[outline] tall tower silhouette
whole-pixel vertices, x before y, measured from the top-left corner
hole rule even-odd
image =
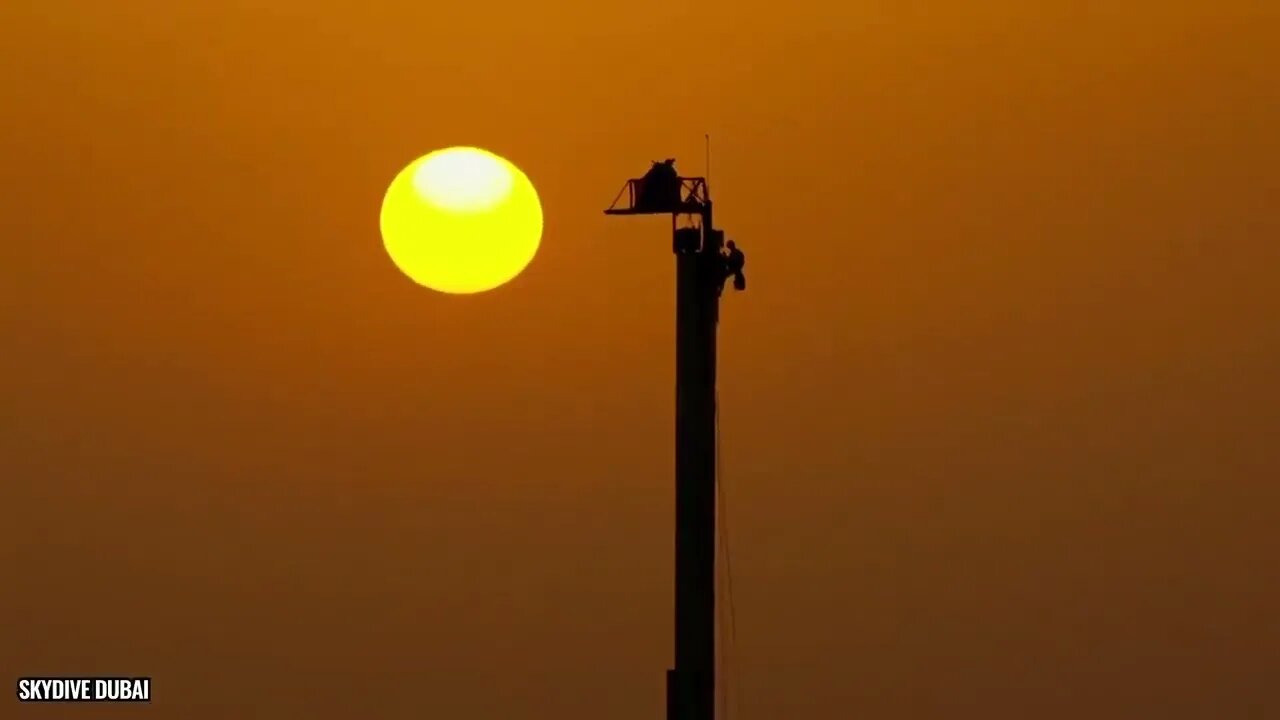
[[[654,164],[644,177],[628,180],[606,213],[610,215],[670,215],[672,219],[672,248],[676,259],[677,293],[676,327],[675,590],[675,664],[667,673],[667,720],[714,720],[716,677],[715,639],[716,463],[716,415],[717,329],[721,293],[731,277],[736,288],[745,289],[742,253],[731,243],[726,254],[723,232],[713,227],[712,204],[706,177],[679,177],[672,159]]]

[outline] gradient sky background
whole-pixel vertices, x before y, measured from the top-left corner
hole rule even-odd
[[[625,179],[672,155],[686,174],[701,174],[703,132],[713,133],[717,219],[748,253],[749,293],[727,296],[722,325],[722,436],[735,576],[742,719],[1262,718],[1280,714],[1280,98],[1280,7],[1273,2],[948,1],[627,3],[435,2],[6,0],[0,7],[0,661],[3,676],[130,672],[155,676],[153,718],[660,719],[671,650],[673,266],[665,222],[601,215]],[[414,156],[453,143],[485,146],[520,165],[540,190],[547,219],[542,251],[518,280],[484,297],[446,297],[415,287],[386,258],[376,227],[384,187]],[[22,708],[13,717],[137,717],[137,708]]]

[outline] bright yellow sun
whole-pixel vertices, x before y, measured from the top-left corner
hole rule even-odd
[[[409,277],[421,285],[444,293],[475,293],[493,289],[513,279],[532,261],[541,240],[543,217],[538,195],[527,176],[506,159],[479,148],[456,147],[438,150],[415,160],[399,173],[388,188],[381,207],[380,226],[384,245],[395,264]]]

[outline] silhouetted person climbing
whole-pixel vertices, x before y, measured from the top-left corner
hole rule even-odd
[[[726,275],[731,274],[734,278],[734,286],[735,290],[741,291],[745,290],[746,284],[745,276],[743,270],[745,263],[745,257],[743,252],[737,248],[736,243],[730,239],[727,243],[728,252],[725,262]]]

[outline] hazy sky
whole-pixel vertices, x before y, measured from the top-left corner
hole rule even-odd
[[[5,0],[0,7],[0,663],[1,675],[140,674],[155,676],[153,718],[660,720],[671,642],[674,271],[665,222],[601,215],[625,179],[672,155],[686,175],[703,172],[703,132],[711,132],[717,219],[747,252],[750,292],[725,299],[721,347],[722,438],[737,612],[735,720],[1264,718],[1280,713],[1280,195],[1280,6],[1273,2],[1030,1],[599,3],[282,0]],[[480,145],[515,161],[540,189],[547,223],[541,252],[517,281],[483,297],[444,297],[412,285],[386,257],[376,230],[380,197],[397,170],[421,153],[450,144]],[[62,716],[134,717],[137,709],[97,707]],[[54,717],[28,705],[5,717]]]

